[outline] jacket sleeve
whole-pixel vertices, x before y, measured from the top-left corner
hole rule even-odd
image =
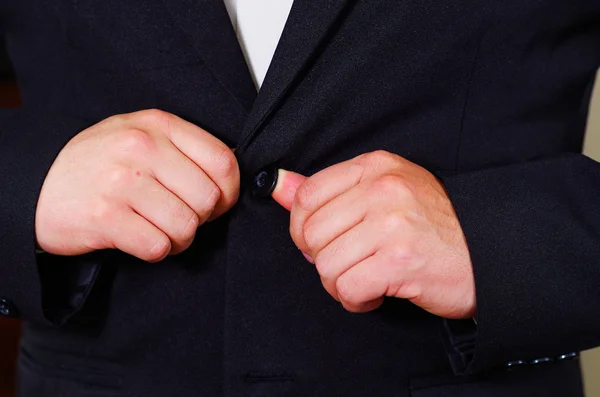
[[[439,175],[452,201],[467,240],[474,272],[477,300],[476,324],[472,321],[444,321],[451,362],[457,374],[472,374],[515,364],[523,366],[538,362],[549,362],[575,356],[577,352],[600,345],[600,191],[600,164],[581,154],[581,150],[590,95],[600,60],[600,1],[578,1],[557,4],[557,9],[529,15],[511,16],[511,27],[501,18],[485,25],[493,34],[483,35],[478,61],[474,68],[469,96],[465,106],[462,135],[456,169]]]
[[[49,168],[65,144],[80,131],[88,127],[84,121],[25,109],[1,109],[0,114],[0,248],[2,254],[0,261],[0,314],[10,317],[19,317],[27,321],[42,322],[47,324],[60,325],[80,309],[90,291],[100,266],[95,255],[60,259],[52,255],[36,253],[34,224],[38,197]]]
[[[477,295],[477,332],[473,356],[464,369],[468,373],[481,371],[510,362],[522,360],[528,362],[540,358],[556,358],[568,352],[584,350],[600,345],[600,220],[600,164],[580,154],[570,154],[553,158],[456,175],[443,179],[455,207],[468,242],[475,275]]]
[[[581,154],[571,154],[558,157],[446,177],[444,182],[455,207],[467,239],[474,269],[477,294],[477,332],[473,357],[464,369],[468,373],[481,371],[510,362],[522,360],[528,362],[541,358],[555,359],[568,352],[584,350],[600,345],[600,231],[600,165]]]

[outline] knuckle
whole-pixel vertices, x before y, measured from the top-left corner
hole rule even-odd
[[[316,192],[318,188],[316,184],[308,178],[304,183],[300,185],[296,192],[294,200],[297,207],[303,210],[307,211],[311,209],[316,201]]]
[[[140,121],[151,124],[157,126],[159,131],[168,136],[170,135],[171,127],[174,123],[175,117],[173,114],[157,109],[149,109],[140,112]]]
[[[351,278],[347,276],[342,276],[336,280],[336,289],[340,300],[351,305],[355,305],[360,303],[357,298],[356,288],[357,288],[355,281]]]
[[[137,129],[129,129],[120,133],[117,139],[117,145],[121,152],[137,157],[141,155],[149,153],[155,146],[152,137],[144,131]]]
[[[387,253],[386,257],[387,261],[393,265],[401,264],[405,264],[415,257],[414,252],[410,245],[404,244],[406,245],[396,245],[390,248]]]
[[[225,146],[218,150],[214,160],[216,176],[217,177],[224,180],[235,179],[239,176],[239,169],[238,165],[237,160],[232,150]]]
[[[359,183],[363,181],[365,177],[368,173],[368,169],[366,166],[364,159],[365,154],[358,156],[352,160],[347,163],[344,170],[344,173],[348,180],[353,180]]]
[[[386,295],[388,296],[392,296],[403,299],[412,299],[410,300],[419,299],[422,295],[423,289],[417,283],[410,281],[401,281],[392,284],[387,288]]]
[[[164,235],[157,239],[150,240],[148,246],[147,255],[144,259],[150,262],[157,262],[165,258],[170,251],[171,247],[171,241]]]
[[[314,265],[317,272],[322,278],[328,279],[327,275],[327,271],[328,267],[326,262],[321,255],[317,255],[314,259]]]
[[[206,192],[202,200],[199,204],[197,208],[197,214],[203,222],[211,215],[218,203],[221,197],[221,192],[217,185],[211,183],[210,187],[206,188]]]
[[[130,119],[131,121],[132,115],[130,114],[119,114],[108,117],[100,123],[107,123],[121,125],[127,123]]]
[[[320,241],[319,242],[318,224],[313,221],[309,220],[305,224],[303,230],[303,235],[304,241],[309,248],[313,248],[317,247]]]
[[[140,118],[149,122],[155,123],[159,123],[163,122],[170,117],[170,114],[161,110],[154,108],[150,109],[139,111],[137,114]]]
[[[354,177],[357,181],[362,181],[364,177],[366,172],[366,167],[365,169],[364,165],[355,163],[350,163],[346,171],[347,174]]]
[[[122,189],[128,186],[132,183],[133,177],[133,170],[126,167],[121,166],[117,166],[107,171],[106,180],[109,185],[109,192],[122,192]]]
[[[385,162],[389,161],[393,161],[395,162],[397,158],[397,155],[387,151],[383,150],[378,150],[373,153],[373,154],[379,158],[380,160]]]
[[[361,163],[367,166],[377,166],[391,164],[395,164],[397,160],[397,156],[391,153],[384,150],[377,150],[372,152],[366,153],[359,157]]]
[[[207,193],[206,200],[206,207],[212,211],[219,201],[221,196],[221,192],[219,188],[215,185],[213,184],[209,189]]]
[[[410,189],[408,183],[401,177],[397,175],[384,175],[379,178],[373,182],[373,187],[372,192],[377,195],[381,196],[394,197],[404,197],[408,194],[410,194]]]
[[[398,211],[394,211],[385,215],[385,217],[382,222],[381,227],[383,231],[387,234],[394,233],[405,228],[407,223],[404,214]]]
[[[314,264],[316,269],[319,275],[324,279],[330,280],[334,278],[336,275],[333,269],[334,269],[329,258],[329,257],[320,253],[315,257]]]
[[[108,199],[99,199],[90,205],[89,218],[92,227],[100,225],[104,225],[113,222],[116,210]]]
[[[303,230],[300,228],[299,223],[297,220],[292,219],[289,226],[288,230],[291,237],[293,241],[296,246],[301,246],[305,243],[303,240]]]
[[[338,258],[342,257],[344,249],[345,249],[343,244],[332,243],[319,251],[315,257],[315,264],[319,263],[322,271],[321,275],[331,279],[332,278],[337,278],[339,269],[338,263]]]
[[[235,187],[233,191],[227,199],[228,200],[224,200],[224,209],[225,207],[227,211],[228,210],[234,206],[237,202],[239,200],[240,192],[239,182]]]
[[[170,230],[168,234],[173,241],[181,245],[186,243],[192,240],[200,223],[198,215],[193,211],[186,207],[182,208],[178,208],[176,212],[173,214],[173,218],[177,221],[170,226]]]
[[[373,152],[373,157],[377,164],[393,166],[395,166],[397,163],[398,156],[394,154],[387,151],[382,150],[378,150],[378,151]]]
[[[181,234],[181,240],[184,242],[188,242],[192,240],[196,233],[198,226],[199,228],[200,222],[199,218],[196,213],[192,213],[184,224]]]

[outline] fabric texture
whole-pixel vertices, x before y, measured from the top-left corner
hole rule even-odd
[[[44,310],[42,299],[44,295],[55,296],[54,283],[40,284],[39,270],[44,260],[49,260],[50,256],[36,253],[34,223],[38,196],[47,172],[58,153],[70,138],[80,131],[85,123],[79,120],[54,114],[47,114],[37,111],[4,109],[0,115],[0,144],[3,149],[1,164],[0,183],[3,187],[0,193],[0,199],[3,204],[0,208],[0,217],[4,225],[0,230],[5,247],[0,265],[0,269],[4,275],[0,279],[0,289],[2,295],[9,297],[12,302],[26,318],[48,324],[59,324],[81,307],[87,296],[88,291],[82,291],[68,308],[61,303],[54,304],[51,299],[43,303],[48,310]],[[97,263],[93,260],[87,269],[78,269],[90,279],[97,270]],[[56,275],[61,274],[60,265],[51,272]],[[61,310],[60,314],[52,314],[56,310]],[[71,297],[73,290],[68,289],[68,293]],[[91,282],[83,283],[90,287]]]
[[[490,397],[505,395],[582,395],[578,361],[558,360],[562,355],[600,345],[600,300],[596,289],[600,252],[599,165],[580,154],[590,90],[600,59],[600,2],[595,0],[508,2],[503,1],[422,3],[385,0],[296,0],[263,85],[257,94],[223,1],[89,0],[53,2],[26,0],[0,3],[3,31],[23,95],[24,109],[2,116],[0,134],[2,248],[0,295],[15,304],[25,321],[21,360],[21,397],[172,396],[451,396]],[[348,313],[324,291],[314,267],[307,263],[289,237],[289,213],[270,200],[258,199],[251,194],[255,174],[272,165],[307,175],[374,149],[394,152],[430,170],[444,182],[461,221],[473,260],[478,301],[477,328],[459,328],[405,301],[388,299],[379,310],[361,315]],[[77,132],[111,115],[155,107],[179,115],[205,129],[235,149],[242,177],[240,202],[222,218],[201,226],[189,251],[150,265],[117,251],[72,258],[54,257],[43,263],[36,257],[34,239],[35,207],[43,179],[57,153]],[[507,371],[506,362],[522,362],[521,370]],[[549,364],[531,365],[538,358],[548,358]]]

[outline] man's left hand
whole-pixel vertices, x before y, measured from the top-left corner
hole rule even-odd
[[[290,231],[293,241],[309,261],[315,265],[326,290],[348,310],[354,312],[366,312],[379,308],[385,296],[405,299],[438,316],[456,319],[473,317],[476,309],[475,285],[470,257],[465,238],[453,206],[441,182],[427,170],[397,155],[381,151],[361,155],[353,159],[327,168],[308,178],[282,169],[272,198],[291,211]]]

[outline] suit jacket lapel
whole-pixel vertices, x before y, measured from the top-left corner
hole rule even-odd
[[[273,59],[256,101],[244,128],[240,149],[244,149],[248,145],[263,122],[283,97],[298,75],[309,63],[313,55],[347,5],[354,0],[295,0],[287,22]]]
[[[257,96],[256,90],[228,14],[223,0],[162,0],[176,23],[191,41],[192,46],[196,49],[216,78],[220,81],[224,88],[234,96],[239,104],[249,113]]]

